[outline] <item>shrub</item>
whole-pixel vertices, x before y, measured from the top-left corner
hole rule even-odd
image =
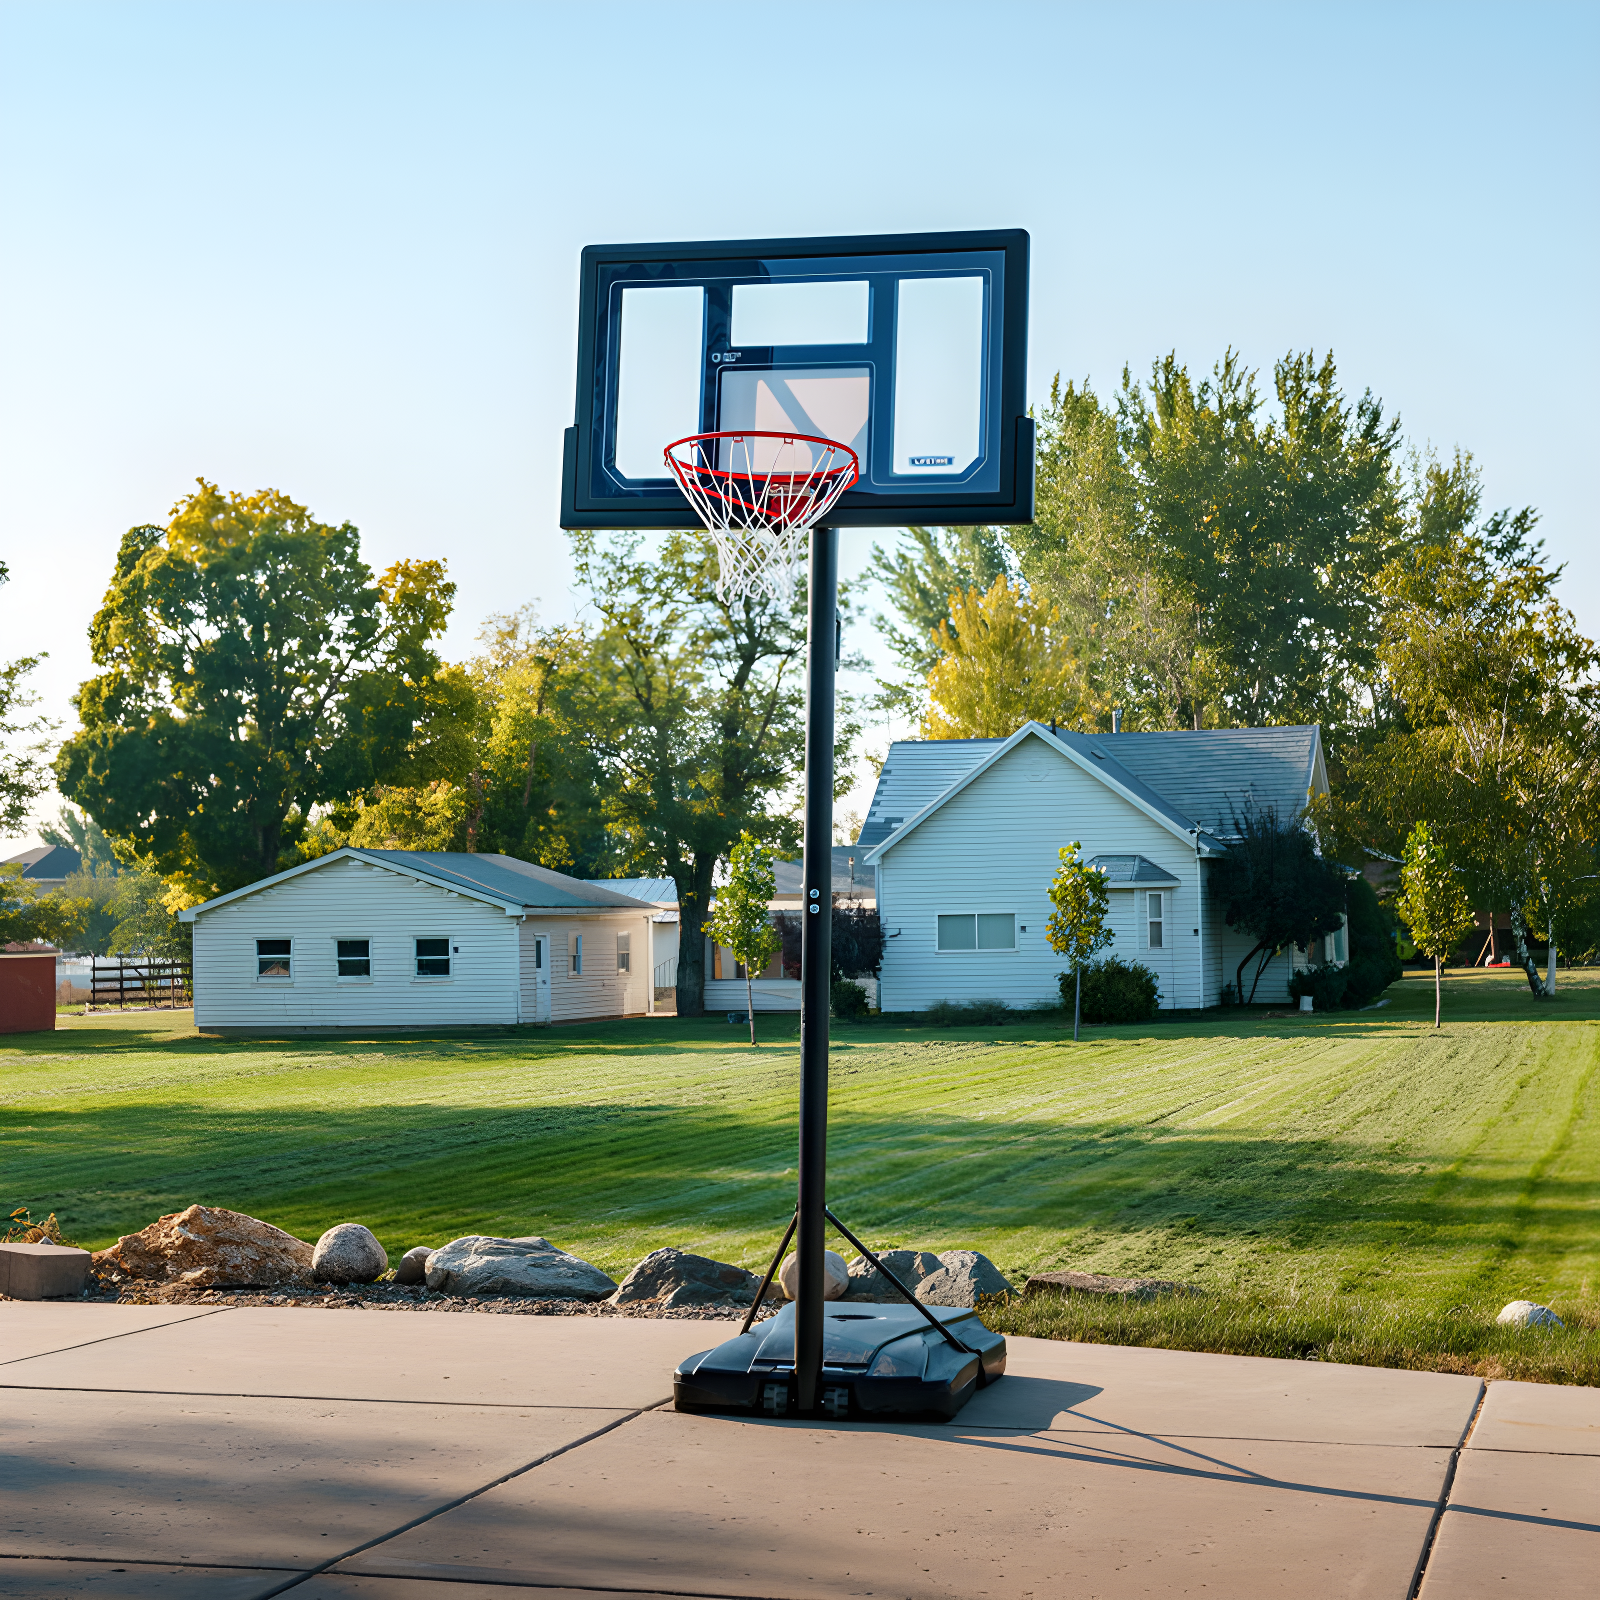
[[[927,1017],[935,1026],[998,1026],[1013,1020],[1013,1012],[1004,1000],[990,999],[962,1002],[940,1001],[928,1009]]]
[[[1146,1022],[1154,1019],[1159,1005],[1159,982],[1155,972],[1142,964],[1109,957],[1085,966],[1082,970],[1082,1021],[1095,1024],[1120,1024]],[[1070,1011],[1074,1007],[1075,977],[1069,972],[1060,975],[1058,981],[1064,1007]]]
[[[1343,967],[1317,966],[1296,971],[1291,977],[1288,987],[1290,996],[1296,1000],[1310,994],[1315,1011],[1329,1011],[1337,1009],[1345,1003],[1349,982],[1348,969]]]
[[[859,1020],[867,1015],[868,1003],[865,989],[861,984],[845,979],[836,979],[830,985],[830,1005],[833,1017],[845,1020]]]
[[[1371,1005],[1404,972],[1394,941],[1395,920],[1380,903],[1374,891],[1363,877],[1350,881],[1348,897],[1349,980],[1344,1002],[1349,1008]]]

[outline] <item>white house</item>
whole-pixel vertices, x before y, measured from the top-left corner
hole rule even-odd
[[[1105,953],[1144,963],[1157,973],[1165,1009],[1215,1005],[1253,941],[1227,927],[1209,892],[1209,873],[1246,807],[1275,807],[1281,819],[1293,819],[1328,785],[1317,726],[1086,735],[1029,723],[1007,740],[900,741],[890,746],[857,848],[876,875],[876,901],[886,936],[879,1005],[886,1011],[923,1010],[940,1000],[1001,999],[1018,1006],[1055,997],[1062,961],[1047,942],[1048,890],[1062,845],[1077,839],[1085,858],[1106,868],[1115,942]],[[1257,990],[1256,1000],[1287,1000],[1289,976],[1306,954],[1287,950],[1274,957]],[[1342,933],[1329,940],[1329,959],[1343,959]]]
[[[351,848],[345,848],[179,913],[194,926],[193,970],[196,1027],[221,1034],[394,1030],[564,1021],[641,1014],[653,1010],[650,962],[653,904],[503,855]]]

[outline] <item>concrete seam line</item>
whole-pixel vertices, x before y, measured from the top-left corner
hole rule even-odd
[[[1427,1569],[1449,1500],[1462,1451],[1466,1446],[1487,1399],[1488,1384],[1481,1384],[1477,1402],[1465,1428],[1460,1443],[1451,1451],[1437,1504],[1431,1517],[1423,1547],[1420,1553],[1407,1600],[1417,1600],[1426,1575]]]
[[[217,1315],[231,1308],[219,1307],[197,1310],[193,1315],[143,1328],[131,1329],[121,1333],[105,1335],[99,1338],[31,1355],[9,1358],[0,1362],[0,1366],[10,1365],[85,1348],[97,1344],[159,1331],[195,1320]]]
[[[299,1573],[302,1569],[292,1563],[268,1561],[244,1563],[223,1560],[201,1561],[147,1557],[108,1556],[77,1553],[67,1554],[16,1552],[0,1552],[0,1561],[52,1561],[135,1567],[141,1566],[222,1570],[227,1571],[286,1571]]]
[[[559,1457],[635,1420],[644,1413],[637,1409],[585,1435],[549,1451],[523,1466],[512,1470],[448,1502],[422,1514],[402,1525],[372,1538],[298,1574],[287,1582],[265,1592],[259,1600],[270,1600],[315,1576],[320,1575],[341,1562],[399,1536]]]
[[[628,1408],[590,1404],[557,1406],[539,1402],[460,1401],[445,1399],[421,1399],[335,1395],[268,1393],[242,1391],[184,1390],[115,1388],[87,1385],[50,1385],[0,1382],[0,1392],[31,1393],[89,1393],[202,1398],[247,1398],[269,1400],[291,1400],[358,1405],[432,1405],[486,1409],[596,1411],[614,1412]],[[661,1408],[648,1406],[637,1408],[641,1411]]]

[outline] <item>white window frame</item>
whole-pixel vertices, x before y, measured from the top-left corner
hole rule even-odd
[[[456,976],[455,955],[459,953],[453,945],[453,936],[432,933],[423,935],[412,934],[411,938],[412,948],[412,969],[411,982],[422,984],[440,984],[453,982]],[[445,959],[449,970],[442,974],[423,974],[417,970],[417,963],[421,960],[438,960],[437,956],[421,956],[416,947],[423,940],[435,941],[442,939],[446,947]]]
[[[986,908],[980,910],[935,912],[935,954],[944,957],[995,957],[1015,955],[1019,952],[1018,929],[1019,913],[1013,909]],[[974,947],[961,949],[941,948],[939,941],[939,920],[944,917],[971,917],[973,921]],[[977,919],[984,916],[1011,917],[1012,942],[1009,946],[984,948],[977,945]]]
[[[370,935],[357,933],[346,932],[331,937],[334,964],[333,969],[336,983],[348,985],[369,984],[373,982],[372,968],[374,960],[373,949],[376,942]],[[367,946],[368,973],[365,977],[342,975],[339,971],[339,945],[346,942],[365,942]]]
[[[616,957],[618,974],[631,974],[631,930],[624,930],[616,932],[617,950]]]
[[[583,932],[569,929],[568,942],[568,978],[580,978],[584,976],[583,967]]]
[[[1166,921],[1171,920],[1166,916],[1167,906],[1164,897],[1169,891],[1163,890],[1149,890],[1144,892],[1144,914],[1142,922],[1144,936],[1143,949],[1166,951],[1165,934]],[[1159,930],[1156,939],[1151,938],[1151,929]]]
[[[253,937],[253,958],[256,964],[255,982],[276,985],[293,984],[295,969],[294,938],[290,937],[275,936],[270,938]],[[287,956],[263,956],[259,950],[262,943],[286,943],[290,946]],[[288,972],[281,974],[262,973],[260,965],[262,960],[282,960],[288,963]]]

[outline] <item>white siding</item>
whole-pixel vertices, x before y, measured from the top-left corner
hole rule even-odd
[[[1037,738],[1026,739],[949,801],[881,859],[879,908],[887,937],[880,1004],[887,1011],[922,1010],[939,1000],[998,998],[1018,1006],[1058,996],[1057,977],[1065,965],[1047,942],[1048,890],[1062,845],[1077,839],[1086,859],[1099,854],[1141,854],[1178,880],[1166,913],[1167,943],[1159,953],[1142,949],[1133,891],[1113,891],[1110,910],[1116,941],[1105,953],[1144,962],[1159,973],[1163,1007],[1194,1008],[1199,1002],[1195,859],[1192,846]],[[935,940],[939,913],[1015,912],[1019,931],[1016,951],[940,953]]]
[[[524,1002],[527,1017],[533,1018],[532,938],[539,934],[550,940],[550,1020],[556,1022],[640,1014],[649,1009],[651,975],[648,966],[650,913],[625,911],[601,912],[578,916],[542,917],[536,909],[529,910],[524,928]],[[570,971],[569,935],[584,936],[582,975]],[[630,933],[630,970],[624,974],[617,969],[617,933]]]
[[[200,914],[194,921],[195,1021],[199,1028],[425,1027],[515,1023],[518,1019],[517,925],[501,908],[425,885],[399,873],[344,858]],[[445,980],[416,978],[413,939],[444,936],[451,940],[451,976]],[[256,939],[291,939],[294,948],[290,980],[256,978]],[[340,980],[336,974],[335,943],[340,938],[370,940],[371,980]]]

